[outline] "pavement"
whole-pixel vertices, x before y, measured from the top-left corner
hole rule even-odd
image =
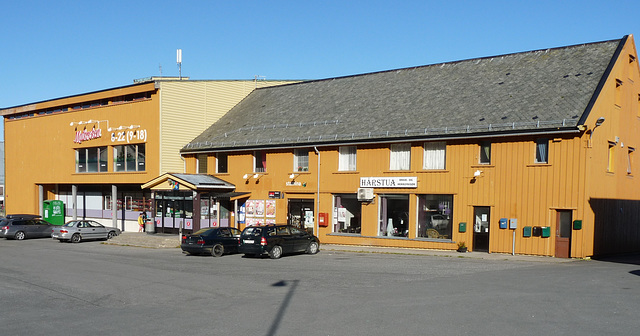
[[[500,253],[472,252],[461,253],[456,251],[446,250],[422,249],[403,248],[368,246],[328,244],[321,244],[320,249],[326,251],[360,253],[371,253],[432,256],[497,260],[523,261],[532,262],[561,263],[574,261],[579,259],[566,259],[542,256],[522,255],[515,255]],[[172,234],[156,233],[150,234],[143,232],[124,232],[104,243],[105,244],[146,248],[161,249],[180,248],[180,235]]]

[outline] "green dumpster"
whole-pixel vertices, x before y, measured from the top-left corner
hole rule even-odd
[[[47,200],[43,202],[44,217],[42,218],[53,225],[63,225],[65,220],[64,209],[64,205],[63,201],[57,200]]]

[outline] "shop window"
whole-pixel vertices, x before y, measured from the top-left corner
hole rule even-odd
[[[207,163],[208,157],[207,159],[207,154],[198,154],[196,158],[197,162],[197,173],[200,174],[206,174],[207,172]]]
[[[308,149],[296,149],[294,150],[294,154],[293,171],[296,172],[305,172],[309,170],[309,153]]]
[[[114,171],[118,172],[129,171],[145,171],[146,167],[146,161],[145,144],[132,144],[130,145],[119,145],[113,147],[114,155]]]
[[[99,172],[108,172],[107,163],[107,146],[101,147],[86,148],[76,149],[76,173],[83,173],[90,172],[88,173]]]
[[[453,196],[454,195],[418,195],[418,214],[417,237],[440,239],[451,239],[452,233]]]
[[[357,199],[357,194],[342,194],[334,196],[334,205],[333,232],[357,234],[361,234],[361,204]]]
[[[398,195],[381,195],[380,197],[379,230],[379,236],[396,237],[408,237],[409,213],[409,195],[396,194]]]
[[[357,155],[357,146],[340,146],[339,149],[339,171],[356,171]]]
[[[259,173],[267,172],[266,171],[266,153],[263,151],[255,151],[254,154],[254,172]]]
[[[482,164],[490,164],[491,162],[491,142],[489,141],[484,141],[480,143],[479,163]]]
[[[614,158],[616,143],[614,142],[609,141],[608,144],[608,158],[607,171],[609,172],[613,172],[614,170]]]
[[[548,163],[548,154],[549,140],[547,139],[537,139],[536,142],[535,163]]]
[[[410,170],[410,165],[411,157],[410,153],[411,149],[411,144],[407,143],[401,144],[391,144],[390,163],[390,170]]]
[[[217,162],[216,171],[218,173],[228,173],[228,155],[225,153],[216,153],[216,164]]]
[[[423,169],[428,170],[441,170],[446,168],[446,142],[426,142],[424,146]]]

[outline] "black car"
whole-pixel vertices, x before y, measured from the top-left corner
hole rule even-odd
[[[7,239],[11,239],[22,240],[26,238],[36,238],[51,237],[52,226],[53,225],[41,219],[39,215],[32,215],[22,214],[20,215],[8,215],[0,221],[0,237],[3,237]]]
[[[195,255],[202,254],[210,254],[215,257],[219,257],[226,253],[237,253],[238,243],[241,232],[238,229],[229,227],[222,227],[220,228],[204,228],[192,234],[182,236],[181,249],[189,254]]]
[[[316,254],[319,250],[319,241],[317,237],[307,232],[290,225],[269,225],[265,226],[251,226],[244,229],[241,236],[238,248],[238,252],[243,253],[247,256],[261,255],[266,253],[273,259],[278,259],[284,254],[299,252],[305,252],[309,254]]]

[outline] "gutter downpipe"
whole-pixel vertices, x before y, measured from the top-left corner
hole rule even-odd
[[[318,147],[314,146],[314,150],[316,153],[318,159],[317,168],[317,193],[316,210],[314,227],[315,235],[319,237],[319,215],[320,205],[319,207],[320,201],[320,153],[317,148]]]

